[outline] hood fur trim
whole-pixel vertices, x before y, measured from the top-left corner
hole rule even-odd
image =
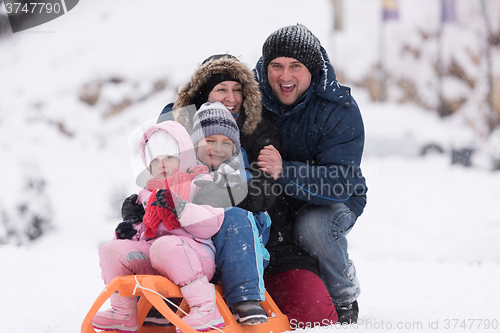
[[[199,66],[192,75],[189,82],[180,87],[173,109],[173,116],[175,121],[181,123],[190,133],[192,128],[192,121],[194,114],[191,114],[185,107],[194,104],[194,100],[196,95],[200,89],[213,74],[226,74],[230,75],[239,81],[242,85],[244,98],[239,117],[243,117],[244,123],[241,129],[243,135],[247,135],[253,133],[262,118],[262,100],[258,84],[254,78],[253,74],[246,65],[242,63],[235,58],[222,57],[222,58],[210,61]]]

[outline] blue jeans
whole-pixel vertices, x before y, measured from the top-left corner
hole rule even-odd
[[[221,281],[224,288],[224,297],[228,306],[244,301],[251,300],[263,301],[265,294],[263,272],[269,261],[269,254],[265,246],[269,238],[271,221],[267,213],[262,212],[255,214],[237,207],[230,207],[225,210],[225,216],[221,229],[214,235],[213,239],[216,250],[216,271],[213,282]]]
[[[330,205],[318,205],[306,204],[299,212],[295,224],[295,240],[299,245],[303,249],[312,256],[318,259],[321,277],[336,306],[346,305],[351,303],[356,300],[360,292],[360,288],[353,263],[349,258],[347,250],[348,245],[346,236],[349,232],[357,220],[357,216],[343,203],[337,203]]]

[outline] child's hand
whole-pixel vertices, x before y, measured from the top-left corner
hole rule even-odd
[[[283,168],[282,159],[280,154],[278,150],[272,145],[268,145],[263,148],[260,152],[258,159],[258,163],[259,169],[268,173],[276,180],[280,178]]]

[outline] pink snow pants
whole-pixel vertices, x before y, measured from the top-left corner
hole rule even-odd
[[[166,277],[175,284],[182,287],[205,275],[210,280],[213,276],[215,268],[215,259],[214,253],[207,251],[203,245],[190,238],[173,235],[167,235],[158,238],[153,241],[119,240],[114,240],[109,243],[99,247],[100,266],[102,271],[102,277],[105,284],[109,284],[112,279],[119,276],[144,274],[151,275],[161,275]]]

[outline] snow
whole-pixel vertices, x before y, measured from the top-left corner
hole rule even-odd
[[[38,175],[47,181],[46,195],[54,214],[53,227],[46,235],[27,245],[0,245],[4,273],[0,277],[3,299],[0,306],[2,332],[78,333],[83,319],[104,285],[101,279],[97,253],[98,245],[108,242],[119,219],[119,206],[124,197],[137,191],[129,158],[128,137],[137,126],[156,117],[165,104],[173,100],[177,87],[186,81],[198,64],[211,54],[230,52],[252,67],[258,59],[264,39],[277,28],[299,22],[309,27],[329,50],[337,69],[342,69],[353,80],[361,78],[377,59],[378,8],[374,1],[360,0],[345,1],[346,30],[332,38],[330,1],[316,1],[305,6],[303,1],[253,1],[251,5],[225,1],[127,2],[115,0],[86,0],[63,16],[44,25],[0,39],[0,124],[1,184],[0,207],[13,215],[22,194],[21,185],[25,177]],[[360,324],[344,330],[425,332],[492,331],[478,319],[500,322],[500,244],[500,215],[497,210],[500,199],[500,173],[491,171],[488,158],[481,149],[474,156],[474,167],[451,165],[451,149],[466,144],[484,145],[459,116],[443,119],[412,104],[371,103],[367,92],[354,87],[352,93],[360,106],[366,127],[366,147],[362,165],[369,187],[368,206],[349,236],[350,254],[356,265],[362,288],[360,299]],[[402,16],[412,14],[432,22],[437,6],[420,5],[422,1],[407,0]],[[93,107],[79,100],[84,85],[95,83],[103,79],[102,97]],[[422,146],[431,143],[441,144],[446,153],[419,156]],[[106,116],[112,107],[128,99],[135,102],[116,116]],[[331,332],[345,329],[333,326],[325,328],[307,328],[298,332]],[[154,93],[153,84],[166,79],[167,89]],[[420,35],[407,32],[409,45],[418,45]],[[111,78],[120,78],[122,83],[110,83]],[[475,38],[475,33],[469,33],[464,38]],[[423,22],[413,18],[416,25]]]

